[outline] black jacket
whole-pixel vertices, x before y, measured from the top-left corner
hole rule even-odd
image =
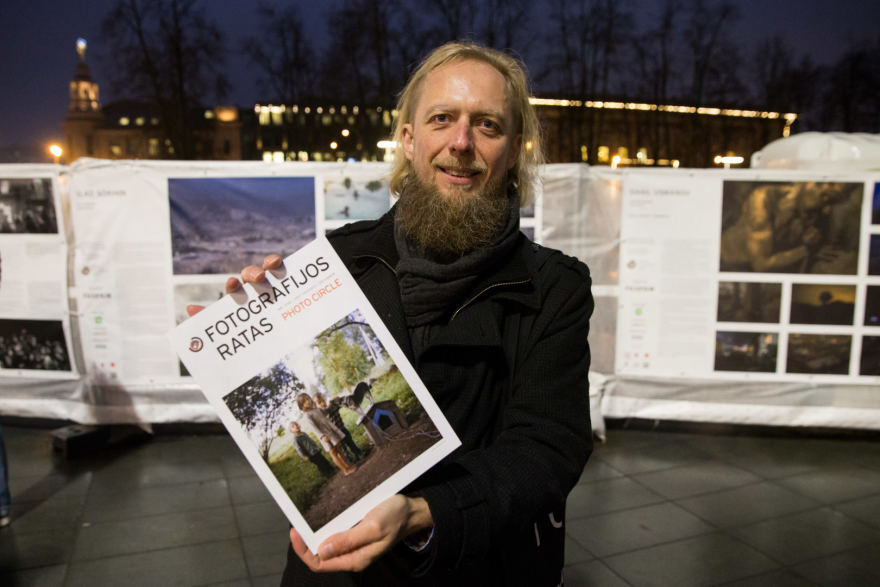
[[[418,554],[401,544],[359,576],[313,577],[315,585],[559,585],[562,581],[565,498],[580,476],[592,448],[588,390],[589,349],[587,342],[589,318],[593,308],[588,268],[575,259],[535,244],[521,234],[513,255],[482,278],[470,294],[457,302],[447,318],[434,325],[430,345],[413,357],[394,268],[399,258],[393,241],[393,210],[378,220],[351,224],[329,235],[330,241],[411,362],[461,440],[462,446],[424,475],[405,492],[418,492],[427,500],[436,525],[427,549]],[[298,560],[293,554],[284,577],[292,579]],[[304,576],[289,584],[311,584]]]

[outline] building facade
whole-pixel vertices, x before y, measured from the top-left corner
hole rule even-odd
[[[172,142],[166,135],[161,114],[151,105],[131,100],[117,101],[102,107],[99,96],[99,85],[91,77],[85,58],[85,45],[78,44],[79,59],[74,77],[69,84],[69,107],[62,126],[64,137],[64,161],[70,163],[82,157],[113,159],[177,159]],[[210,160],[242,160],[242,125],[237,107],[217,106],[212,108],[200,108],[191,113],[192,119],[196,121],[193,140],[195,158]]]

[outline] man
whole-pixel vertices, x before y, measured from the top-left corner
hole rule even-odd
[[[398,148],[390,186],[400,200],[381,220],[351,224],[330,235],[330,240],[408,357],[462,441],[463,446],[419,478],[410,488],[379,505],[352,529],[328,538],[313,555],[293,529],[284,585],[559,585],[562,581],[565,498],[582,471],[592,447],[588,397],[588,322],[593,306],[587,268],[577,260],[535,245],[519,232],[519,206],[529,202],[537,166],[542,161],[536,115],[528,100],[527,80],[520,65],[506,54],[467,43],[449,43],[434,51],[416,71],[401,95],[395,136]],[[258,282],[282,260],[276,255],[241,271],[244,281]],[[235,290],[239,282],[233,278],[227,288]]]

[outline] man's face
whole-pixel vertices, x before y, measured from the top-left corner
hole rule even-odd
[[[516,164],[522,137],[516,131],[512,107],[508,96],[504,78],[495,68],[484,62],[475,60],[464,60],[446,64],[430,72],[425,79],[414,112],[413,121],[402,126],[401,141],[405,155],[412,163],[416,176],[424,184],[433,185],[442,196],[452,198],[481,196],[486,188],[504,190],[507,172]]]

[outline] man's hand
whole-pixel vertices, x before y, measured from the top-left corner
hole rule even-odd
[[[396,494],[380,504],[370,511],[361,522],[349,530],[331,536],[321,543],[318,555],[313,554],[295,529],[291,529],[290,536],[293,548],[296,553],[312,571],[320,572],[339,571],[362,571],[400,540],[417,531],[429,528],[434,524],[426,501],[420,497],[414,498]]]
[[[265,278],[265,271],[279,268],[282,264],[282,257],[277,254],[271,254],[266,256],[263,262],[262,268],[251,264],[240,271],[241,281],[235,277],[229,277],[225,284],[225,293],[229,294],[239,290],[242,286],[242,282],[256,284],[262,282]],[[204,306],[198,305],[188,305],[186,309],[189,316],[193,316],[204,309]]]

